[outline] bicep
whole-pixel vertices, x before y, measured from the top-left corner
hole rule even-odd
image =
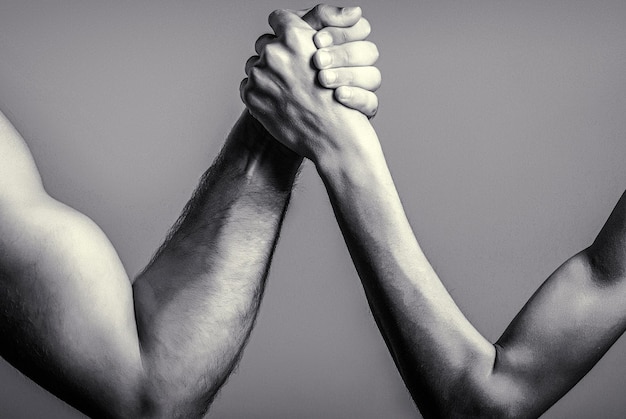
[[[512,322],[496,345],[499,351],[493,373],[511,385],[513,394],[519,395],[523,399],[517,401],[533,410],[543,411],[557,400],[579,381],[597,362],[626,329],[626,283],[622,281],[607,281],[599,275],[591,262],[590,253],[586,250],[573,257],[556,270],[536,292]]]
[[[3,309],[0,315],[0,327],[5,338],[0,345],[3,357],[40,384],[60,397],[86,412],[115,411],[129,396],[137,393],[135,388],[140,371],[141,362],[134,316],[131,285],[118,257],[105,235],[89,218],[43,194],[25,204],[13,202],[0,207],[0,303]]]
[[[97,225],[86,216],[52,199],[44,190],[38,170],[25,142],[9,121],[0,112],[0,308],[0,332],[4,337],[0,345],[0,354],[36,382],[85,412],[114,414],[135,396],[141,371],[141,359],[135,321],[131,284],[116,253],[108,239]]]

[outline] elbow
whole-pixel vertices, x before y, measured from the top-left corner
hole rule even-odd
[[[497,344],[492,346],[489,356],[484,356],[467,363],[465,368],[455,377],[448,377],[447,384],[439,387],[439,391],[433,387],[429,388],[429,394],[418,397],[415,392],[411,392],[424,418],[465,418],[469,417],[490,418],[523,418],[540,416],[536,409],[541,407],[528,405],[532,398],[530,394],[532,390],[524,386],[510,374],[504,373],[499,367],[499,353],[502,349]]]
[[[182,388],[172,391],[143,391],[136,397],[129,410],[120,415],[121,418],[161,419],[170,418],[201,418],[206,415],[215,394],[204,394],[203,397],[193,397],[188,394],[183,394]]]
[[[532,413],[517,396],[516,392],[512,391],[508,394],[502,389],[495,390],[468,386],[464,388],[458,388],[455,395],[449,398],[440,408],[427,412],[421,411],[425,418],[498,418],[507,419],[533,417],[539,416]]]
[[[208,411],[208,404],[202,403],[190,403],[186,401],[166,397],[158,399],[150,396],[142,395],[138,400],[106,415],[107,417],[120,418],[154,419],[177,418],[201,418],[205,416]],[[102,416],[102,414],[96,414],[95,417]]]
[[[495,386],[475,389],[468,394],[466,399],[458,402],[460,409],[456,409],[446,416],[451,418],[462,417],[499,418],[507,419],[533,417],[537,417],[525,405],[524,400],[516,389],[510,388],[495,388]]]
[[[155,377],[144,377],[135,385],[133,390],[128,389],[112,401],[97,404],[101,407],[95,411],[91,409],[79,409],[90,416],[99,417],[148,419],[183,418],[201,418],[206,415],[217,391],[206,391],[201,394],[191,391],[186,385],[174,386]]]
[[[516,388],[507,387],[497,388],[494,382],[487,385],[483,383],[465,383],[455,388],[454,394],[440,410],[433,415],[428,416],[442,418],[476,417],[483,418],[517,418],[534,417],[525,405]]]

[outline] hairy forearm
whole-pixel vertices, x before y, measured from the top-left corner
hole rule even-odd
[[[149,382],[155,397],[173,401],[174,406],[162,406],[165,415],[200,415],[205,411],[213,397],[234,367],[254,323],[270,261],[294,181],[301,159],[273,141],[253,119],[244,113],[230,135],[224,148],[215,163],[203,177],[196,192],[165,243],[134,284],[137,320],[144,361],[150,376]],[[198,410],[191,412],[184,410],[183,406],[192,406]]]
[[[0,314],[0,330],[6,338],[0,346],[0,354],[35,381],[84,412],[97,417],[199,417],[206,411],[211,400],[235,365],[255,320],[270,259],[301,159],[278,144],[246,112],[236,125],[218,159],[205,176],[178,223],[151,263],[132,286],[117,255],[104,233],[87,217],[51,198],[43,189],[39,175],[25,143],[5,118],[0,119],[0,190],[0,302],[5,309]]]

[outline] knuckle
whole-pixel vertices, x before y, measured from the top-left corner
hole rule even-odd
[[[280,44],[279,42],[270,42],[265,45],[263,51],[265,56],[266,55],[272,55],[277,53],[281,49]]]
[[[273,20],[278,18],[284,13],[284,9],[274,9],[269,15],[268,20],[272,21]]]
[[[279,9],[277,9],[273,11],[268,15],[268,21],[270,24],[271,26],[271,22],[275,20],[278,16],[279,12]]]
[[[342,48],[338,51],[340,51],[341,61],[346,64],[350,63],[352,58],[353,54],[350,48]]]
[[[319,16],[323,23],[328,24],[332,23],[333,14],[332,11],[332,7],[326,4],[321,3],[316,6]]]
[[[335,31],[338,39],[341,44],[345,43],[350,41],[350,37],[348,31],[349,30],[336,29]]]
[[[266,45],[265,46],[263,50],[263,57],[267,59],[268,58],[273,56],[279,53],[279,49],[280,49],[277,43],[270,43]]]
[[[248,83],[248,84],[252,83],[256,84],[256,82],[258,79],[258,73],[259,71],[257,67],[252,67],[250,68],[249,68],[247,73],[249,82]]]
[[[277,44],[269,44],[264,47],[264,48],[262,52],[262,56],[263,60],[267,63],[270,63],[274,61],[277,54],[278,55],[279,53]]]
[[[241,84],[240,87],[240,96],[242,101],[247,105],[248,105],[251,93],[251,92],[248,86],[248,82],[247,79],[244,79]]]
[[[256,52],[259,53],[261,52],[263,48],[265,43],[269,40],[268,34],[265,34],[261,36],[255,41],[254,47]]]
[[[344,71],[338,71],[338,81],[340,84],[349,85],[354,85],[355,79],[355,70],[354,70],[350,68]]]
[[[277,9],[270,13],[270,14],[268,18],[268,22],[271,27],[275,30],[280,26],[285,23],[286,19],[286,15],[289,14],[289,11],[285,9]]]
[[[283,48],[281,48],[279,44],[268,44],[265,48],[264,52],[264,56],[265,62],[268,66],[274,69],[280,68],[286,64],[289,58]]]
[[[343,26],[344,24],[345,18],[340,10],[343,9],[338,7],[329,5],[327,4],[321,3],[316,5],[313,9],[317,18],[322,26]]]
[[[307,50],[309,46],[314,46],[312,41],[313,37],[312,34],[308,34],[303,30],[299,28],[293,27],[289,27],[285,32],[285,36],[284,41],[286,46],[292,51],[300,53]]]
[[[247,68],[249,68],[253,66],[258,58],[258,56],[252,56],[246,61],[245,66]]]
[[[328,5],[321,3],[317,3],[313,8],[313,12],[319,17],[326,17],[327,13],[328,13],[327,6]]]

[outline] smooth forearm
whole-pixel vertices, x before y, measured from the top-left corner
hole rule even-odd
[[[164,245],[134,284],[139,333],[144,351],[144,364],[149,365],[150,383],[157,397],[165,397],[176,402],[180,406],[167,406],[168,414],[202,414],[182,410],[182,406],[197,406],[204,409],[233,368],[247,339],[255,319],[266,275],[295,177],[301,160],[277,144],[245,113],[231,133],[224,148],[212,168],[207,171],[192,199]]]
[[[424,417],[454,417],[460,415],[475,415],[492,417],[534,417],[546,410],[585,375],[626,329],[626,312],[623,307],[624,286],[622,241],[624,217],[623,199],[592,246],[563,264],[536,293],[512,323],[496,345],[492,345],[480,335],[459,310],[428,262],[414,236],[403,210],[379,146],[338,150],[334,156],[323,155],[318,162],[318,169],[326,185],[339,223],[362,281],[374,315],[402,375]],[[369,137],[348,144],[379,144]]]
[[[365,149],[351,150],[334,158],[323,159],[318,168],[327,188],[340,226],[367,295],[372,311],[399,370],[422,414],[426,417],[452,417],[460,415],[472,415],[506,417],[513,411],[519,414],[520,399],[526,389],[516,387],[518,383],[510,379],[519,375],[511,371],[504,359],[497,363],[496,347],[482,337],[461,312],[437,276],[417,242],[404,212],[380,147],[369,147]]]
[[[442,409],[453,395],[452,390],[460,383],[479,380],[490,373],[496,351],[471,325],[456,306],[429,263],[416,240],[403,209],[373,129],[351,144],[371,144],[329,157],[321,157],[318,169],[325,183],[341,229],[364,286],[371,308],[393,356],[406,383],[424,414],[432,413],[432,408]]]

